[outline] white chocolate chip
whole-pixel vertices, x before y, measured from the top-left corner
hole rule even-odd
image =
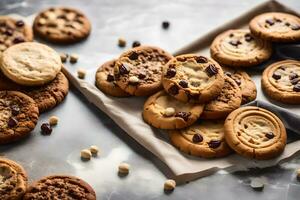
[[[71,54],[70,57],[70,62],[72,63],[76,63],[78,61],[79,57],[77,54]]]
[[[165,109],[164,114],[165,116],[169,117],[174,115],[175,113],[175,109],[173,107],[169,107]]]
[[[65,63],[68,57],[68,54],[62,53],[61,52],[60,57],[62,62]]]
[[[45,18],[40,18],[38,21],[39,24],[41,25],[45,25],[47,21],[46,20]]]
[[[93,155],[97,155],[99,151],[99,149],[96,145],[92,145],[91,147],[90,145],[90,150]]]
[[[132,83],[138,83],[139,82],[139,78],[135,76],[131,76],[130,78],[129,76],[129,82]]]
[[[168,190],[169,191],[174,190],[176,186],[176,182],[174,180],[170,179],[169,179],[165,181],[164,186],[164,190]]]
[[[79,69],[78,68],[77,73],[78,78],[83,79],[84,79],[86,74],[86,70],[84,69]]]
[[[263,190],[264,186],[263,180],[260,178],[253,178],[251,181],[250,186],[255,190],[259,191]]]
[[[51,126],[56,125],[57,125],[59,118],[55,116],[51,116],[49,119],[49,123]]]
[[[88,149],[83,149],[83,151],[82,149],[80,153],[81,157],[81,158],[89,160],[90,158],[91,160],[92,155],[91,151]]]
[[[121,47],[125,47],[126,45],[126,40],[123,38],[119,38],[118,41],[118,46]]]
[[[128,174],[129,173],[130,165],[126,163],[122,162],[124,163],[121,163],[118,167],[118,169],[119,173],[124,174]]]

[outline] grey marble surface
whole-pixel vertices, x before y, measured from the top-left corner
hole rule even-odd
[[[84,99],[75,89],[71,88],[70,93],[65,101],[52,111],[41,115],[39,123],[31,136],[25,140],[11,145],[0,146],[0,154],[4,155],[21,163],[28,172],[31,181],[46,175],[61,173],[77,175],[91,184],[96,190],[98,199],[128,199],[132,200],[139,199],[208,199],[212,200],[225,199],[234,199],[293,200],[299,198],[300,188],[295,176],[295,169],[300,168],[300,160],[297,158],[283,165],[261,170],[255,169],[245,172],[238,172],[230,174],[223,172],[182,185],[177,187],[173,193],[167,195],[163,191],[163,184],[169,172],[160,161],[129,137],[104,114]],[[144,44],[158,45],[172,52],[192,41],[217,26],[238,16],[263,0],[229,0],[225,1],[211,0],[196,1],[188,0],[183,1],[151,0],[146,1],[138,0],[52,0],[47,1],[29,0],[21,2],[17,0],[0,0],[0,14],[17,13],[26,16],[53,5],[66,5],[76,7],[86,13],[91,20],[93,27],[91,36],[85,42],[74,45],[64,46],[51,45],[59,51],[78,53],[82,59],[91,55],[98,56],[97,52],[116,55],[124,51],[115,44],[120,36],[126,38],[129,47],[132,41],[137,40]],[[51,136],[42,136],[39,131],[40,124],[48,119],[52,115],[57,115],[60,119],[59,125],[55,128]],[[89,162],[82,162],[79,157],[80,150],[93,144],[98,145],[101,149],[100,155]],[[117,174],[117,166],[122,160],[131,164],[132,169],[128,177],[120,178]],[[255,192],[249,187],[250,180],[255,177],[260,177],[266,182],[265,189],[261,192]],[[300,12],[300,0],[289,0],[283,2]],[[171,22],[170,30],[161,30],[161,23],[164,19]],[[85,62],[93,66],[95,62]],[[86,68],[93,67],[87,64]]]

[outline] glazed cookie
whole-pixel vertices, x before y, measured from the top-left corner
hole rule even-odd
[[[249,30],[243,29],[237,29],[233,30],[229,30],[221,34],[215,38],[210,48],[211,57],[220,63],[234,67],[246,67],[258,65],[260,63],[269,59],[272,53],[271,43],[258,38],[252,36]]]
[[[26,200],[54,199],[87,200],[96,200],[96,195],[94,190],[89,184],[82,180],[76,177],[63,175],[56,175],[52,176],[45,177],[36,182],[31,186],[28,189],[23,199]]]
[[[223,157],[231,153],[232,151],[227,144],[225,140],[224,131],[224,121],[220,121],[216,120],[215,121],[209,120],[203,120],[205,121],[198,122],[190,127],[180,130],[173,130],[169,132],[169,136],[171,143],[182,151],[188,154],[192,155],[206,158],[219,157]]]
[[[22,166],[11,160],[1,157],[0,158],[0,190],[1,200],[17,200],[22,199],[23,196],[27,188],[27,183],[28,181],[27,174],[23,168]]]
[[[211,59],[201,56],[190,54],[183,55],[177,56],[169,61],[163,68],[163,76],[162,80],[164,89],[172,96],[180,101],[185,102],[189,102],[187,101],[202,103],[208,102],[212,100],[217,97],[220,93],[224,84],[224,74],[222,69],[218,63]]]
[[[144,105],[143,113],[143,117],[146,122],[151,125],[157,128],[164,129],[180,129],[189,126],[195,122],[199,117],[203,110],[204,105],[189,103],[185,103],[178,101],[172,97],[168,95],[165,91],[161,91],[148,98]]]
[[[266,159],[270,159],[279,155],[283,151],[286,144],[286,139],[287,137],[285,128],[283,124],[279,118],[275,115],[269,111],[258,107],[247,106],[238,109],[234,111],[226,118],[224,126],[225,130],[225,138],[230,147],[234,150],[239,154],[246,157],[258,159],[262,160]]]
[[[274,63],[265,69],[262,76],[262,88],[265,93],[271,98],[278,101],[285,103],[292,104],[300,104],[300,62],[295,60],[285,60],[278,62]]]
[[[115,79],[113,74],[114,70],[115,60],[111,60],[111,61],[106,62],[101,66],[98,69],[96,73],[96,85],[100,90],[106,94],[116,97],[126,97],[130,96],[129,94],[124,91],[116,84]]]
[[[148,96],[162,89],[161,82],[162,66],[166,64],[172,57],[170,54],[161,49],[157,47],[143,46],[138,46],[140,47],[133,48],[123,53],[115,63],[114,70],[114,74],[117,85],[123,90],[128,93],[132,95],[139,96]]]
[[[294,15],[289,14],[285,13],[275,12],[268,12],[270,13],[265,13],[257,16],[250,21],[249,27],[251,31],[254,35],[263,39],[268,40],[274,42],[292,42],[299,41],[300,39],[300,18]]]
[[[34,128],[37,122],[39,114],[38,108],[35,103],[33,99],[26,95],[20,92],[12,91],[0,91],[0,144],[4,144],[12,142],[20,139],[28,135]]]
[[[0,16],[0,53],[7,49],[9,47],[16,44],[23,42],[29,42],[33,40],[33,35],[31,27],[25,24],[25,22],[21,20],[17,20],[7,16]]]
[[[200,118],[205,119],[222,119],[226,118],[227,115],[234,110],[240,107],[242,99],[242,95],[241,91],[239,87],[234,80],[227,76],[225,76],[225,82],[221,92],[219,96],[215,99],[207,103],[204,108],[203,112],[200,117]]]
[[[35,33],[42,38],[55,43],[74,43],[82,40],[86,38],[90,33],[91,29],[91,25],[89,21],[85,15],[81,12],[72,8],[60,7],[58,8],[50,8],[39,13],[36,17],[33,24],[33,28]]]
[[[42,85],[52,81],[61,70],[62,64],[60,57],[53,49],[45,45],[39,43],[29,42],[21,43],[10,47],[2,54],[1,61],[1,69],[5,76],[17,83],[21,85],[29,86],[33,86]]]

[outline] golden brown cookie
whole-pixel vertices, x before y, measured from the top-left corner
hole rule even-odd
[[[205,119],[222,119],[226,118],[229,113],[236,109],[240,107],[242,99],[242,95],[241,91],[239,87],[233,79],[226,75],[225,78],[225,82],[221,92],[219,96],[215,99],[211,101],[206,104],[205,105],[203,112],[200,117],[200,118]]]
[[[274,42],[292,42],[299,41],[300,39],[300,18],[294,15],[289,14],[285,13],[275,12],[271,12],[267,13],[264,13],[260,15],[257,16],[250,21],[249,27],[252,33],[256,36],[260,38]]]
[[[36,35],[42,38],[51,42],[58,43],[74,43],[82,40],[88,37],[90,33],[91,29],[91,25],[89,21],[85,15],[81,12],[73,8],[62,7],[58,7],[54,8],[52,7],[41,12],[37,15],[34,21],[33,25],[33,29]]]
[[[162,89],[161,80],[162,70],[162,66],[166,64],[172,57],[170,54],[161,49],[157,47],[145,46],[138,46],[140,47],[133,48],[125,52],[116,60],[114,70],[114,74],[117,85],[123,90],[128,93],[132,95],[139,96],[147,96],[153,94],[158,91]]]
[[[39,115],[38,107],[37,106],[33,99],[26,95],[20,92],[14,91],[0,91],[0,144],[4,144],[19,140],[25,137],[35,128]]]
[[[23,200],[28,200],[53,199],[57,199],[92,200],[96,200],[96,196],[95,192],[91,186],[84,181],[78,178],[73,176],[61,175],[54,175],[52,176],[48,176],[41,179],[30,186],[24,196]]]
[[[189,127],[185,129],[179,130],[173,130],[169,132],[169,136],[171,143],[175,146],[180,150],[188,154],[201,157],[208,158],[219,157],[223,157],[231,153],[232,151],[227,144],[225,140],[224,131],[224,121],[214,120],[203,120],[205,121],[200,121]]]
[[[295,60],[285,60],[274,63],[266,68],[263,73],[261,81],[262,83],[262,88],[265,93],[271,98],[278,101],[285,103],[292,104],[300,104],[300,62]]]
[[[23,196],[27,188],[28,180],[27,174],[23,168],[22,166],[21,166],[17,163],[11,160],[7,159],[3,157],[0,157],[0,194],[1,200],[17,200],[22,199]]]
[[[211,56],[215,60],[220,63],[234,67],[248,67],[257,65],[270,58],[272,51],[271,43],[255,37],[251,34],[249,30],[245,29],[232,29],[234,30],[229,30],[217,36],[214,40],[210,48]]]
[[[250,106],[245,106],[247,107],[242,107],[234,111],[226,118],[224,127],[225,129],[225,137],[227,142],[231,148],[241,155],[250,158],[260,159],[261,160],[274,158],[275,157],[282,153],[286,144],[286,139],[287,137],[285,128],[282,122],[276,115],[269,111],[258,107]]]
[[[201,56],[199,56],[192,54],[183,55],[177,56],[169,61],[163,68],[163,76],[162,80],[164,89],[172,96],[180,101],[185,102],[196,102],[201,103],[208,102],[212,100],[217,97],[220,93],[224,84],[224,74],[222,69],[218,63],[211,59]]]
[[[129,94],[124,91],[116,84],[113,72],[114,72],[115,59],[111,60],[106,62],[98,68],[95,79],[96,79],[95,83],[98,88],[103,92],[106,94],[116,97],[126,97],[130,96]]]
[[[180,129],[189,126],[195,122],[199,117],[203,110],[204,106],[200,104],[188,103],[184,103],[177,100],[170,96],[164,91],[161,91],[149,97],[147,101],[145,102],[143,112],[143,117],[146,122],[151,125],[157,128],[164,129]]]

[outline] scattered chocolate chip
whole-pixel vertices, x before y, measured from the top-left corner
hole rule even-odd
[[[221,141],[217,140],[211,140],[208,144],[209,147],[212,148],[217,148],[221,145]]]
[[[300,25],[293,25],[292,24],[291,29],[297,31],[295,30],[300,30]]]
[[[289,79],[292,80],[296,78],[298,78],[298,74],[294,73],[293,71],[289,76]]]
[[[119,38],[118,41],[118,46],[121,47],[125,47],[126,45],[126,40],[123,38]]]
[[[269,25],[271,26],[274,25],[275,21],[272,19],[267,19],[265,22]]]
[[[299,78],[295,78],[295,79],[290,80],[291,84],[294,85],[298,83],[300,79]]]
[[[163,29],[168,29],[170,25],[171,24],[167,21],[163,21],[162,24]]]
[[[176,69],[174,68],[168,68],[167,71],[166,76],[167,78],[171,78],[175,76],[176,74]]]
[[[135,60],[138,59],[138,54],[137,53],[133,51],[129,56],[130,61],[131,60]]]
[[[216,65],[210,64],[209,66],[205,68],[205,71],[209,77],[211,77],[216,74],[218,73],[218,71],[217,67],[214,66]]]
[[[41,126],[41,130],[42,134],[46,135],[50,135],[52,133],[52,129],[49,123],[43,123]]]
[[[272,78],[276,79],[274,80],[279,80],[281,77],[281,75],[277,72],[275,71],[272,76]]]
[[[271,139],[275,137],[274,133],[273,132],[269,132],[264,135],[269,139]]]
[[[144,79],[146,77],[146,73],[144,72],[140,72],[138,75],[139,80],[140,79]]]
[[[232,45],[237,47],[238,45],[243,44],[238,40],[231,40],[229,43]]]
[[[208,62],[207,58],[206,58],[202,56],[198,56],[196,57],[195,58],[196,62],[199,63],[207,63]]]
[[[133,49],[135,47],[141,46],[141,43],[138,41],[134,41],[132,44]]]
[[[15,116],[19,114],[20,112],[20,108],[16,105],[12,105],[11,108],[11,112],[13,116]]]
[[[192,139],[193,143],[198,143],[203,141],[203,137],[198,133],[194,134]]]
[[[246,35],[245,33],[245,40],[248,42],[252,41],[254,38],[250,35],[252,34],[247,33]]]
[[[109,82],[113,82],[114,80],[114,76],[110,74],[108,74],[107,77],[107,81]]]
[[[119,68],[120,75],[128,74],[129,72],[129,70],[127,66],[122,64]]]
[[[177,112],[175,115],[175,117],[179,117],[183,119],[185,120],[183,121],[187,121],[189,117],[191,114],[190,112]]]
[[[13,30],[9,28],[7,28],[4,33],[5,35],[12,36],[13,34]]]
[[[293,91],[298,92],[300,92],[300,84],[297,84],[293,87]]]
[[[184,88],[187,88],[188,86],[188,82],[185,80],[181,80],[180,82],[179,80],[179,85]]]
[[[13,118],[15,117],[10,117],[8,121],[8,127],[13,128],[11,127],[15,127],[18,123],[17,119]]]
[[[177,85],[173,85],[168,89],[168,93],[170,93],[172,95],[177,95],[179,93],[179,89]]]
[[[16,26],[20,27],[24,26],[24,22],[22,20],[18,20],[17,22],[16,20]]]
[[[15,39],[14,37],[13,43],[17,44],[18,43],[25,42],[24,38],[22,37],[16,37]]]

